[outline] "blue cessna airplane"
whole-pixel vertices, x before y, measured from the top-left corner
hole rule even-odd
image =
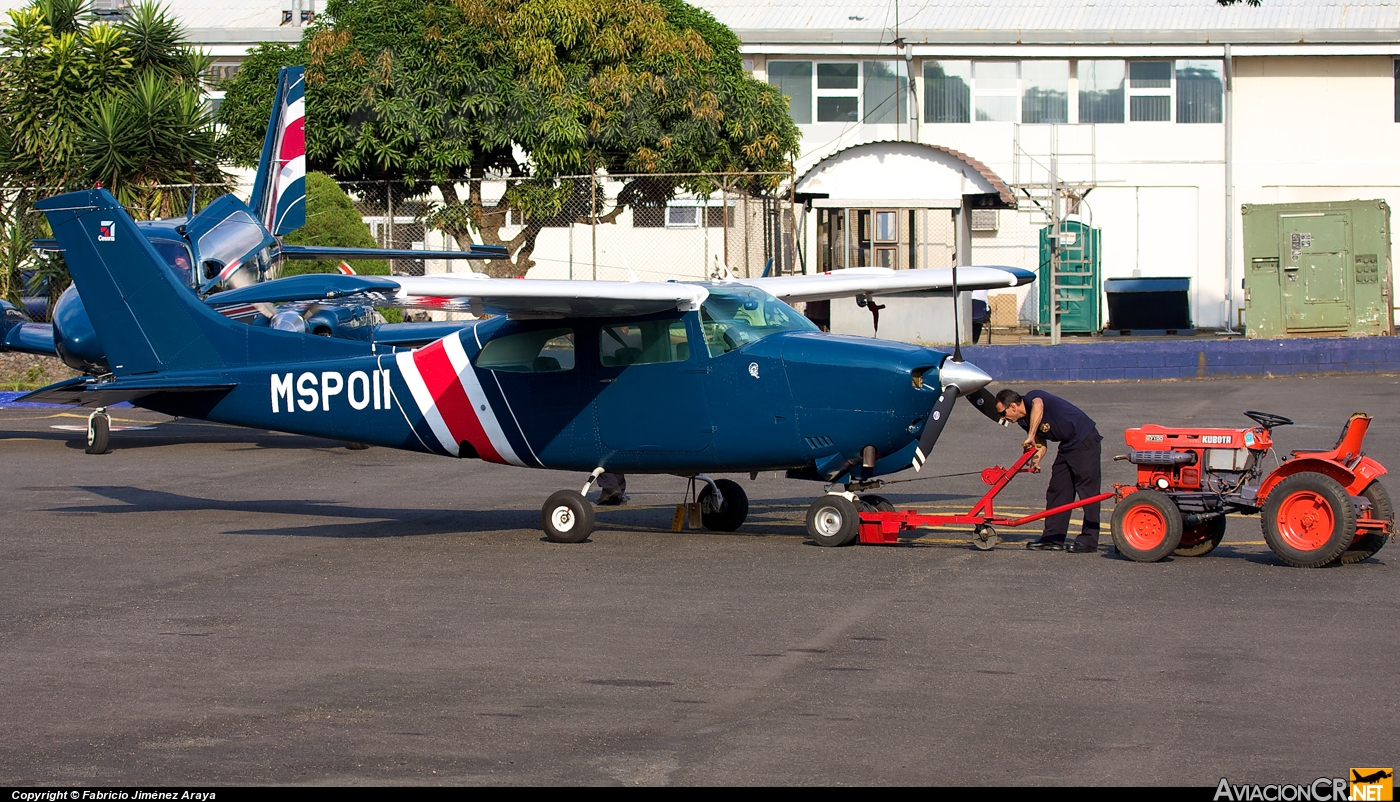
[[[83,376],[37,390],[21,399],[95,407],[89,418],[89,452],[105,452],[110,425],[105,408],[120,401],[172,415],[519,466],[589,473],[582,491],[560,490],[544,502],[541,527],[553,542],[581,542],[594,530],[593,510],[585,495],[602,471],[677,474],[703,484],[697,496],[706,528],[732,532],[746,520],[748,500],[739,484],[707,473],[787,470],[789,477],[829,482],[829,490],[807,510],[807,531],[819,545],[843,545],[856,539],[860,506],[889,504],[869,493],[885,474],[925,464],[959,396],[996,420],[986,373],[956,357],[932,349],[874,339],[823,334],[786,302],[910,295],[1023,285],[1035,277],[1028,271],[1005,267],[902,270],[857,267],[829,274],[706,282],[611,282],[499,279],[469,272],[421,277],[308,275],[258,282],[203,297],[163,254],[149,224],[137,224],[109,192],[101,188],[58,195],[38,202],[55,235],[48,247],[63,252],[102,361]],[[319,337],[296,326],[250,325],[220,313],[218,307],[274,303],[450,309],[491,317],[456,324],[416,348],[375,336],[360,338]],[[381,250],[293,249],[276,241],[285,205],[264,200],[256,211],[227,194],[173,232],[182,248],[204,244],[188,235],[194,223],[217,209],[204,232],[226,225],[238,246],[221,252],[242,264],[311,252],[314,258],[399,255]],[[205,290],[236,274],[224,262],[206,267]],[[501,252],[479,247],[469,258],[500,258]],[[288,106],[286,72],[275,109]]]
[[[305,225],[305,173],[303,67],[281,69],[275,101],[251,195],[247,204],[231,194],[220,197],[196,214],[192,204],[186,216],[139,222],[135,224],[188,293],[207,300],[215,289],[242,287],[278,276],[283,259],[504,259],[505,249],[493,246],[473,246],[464,251],[434,252],[415,250],[315,247],[284,244],[279,238]],[[360,340],[374,339],[382,345],[419,345],[433,341],[461,324],[382,324],[371,307],[305,302],[290,304],[258,303],[219,304],[220,312],[250,324]],[[98,337],[77,286],[69,287],[56,302],[49,323],[30,323],[15,311],[0,322],[0,349],[57,356],[74,369],[94,376],[110,373],[107,351]],[[55,240],[36,240],[32,246],[39,251],[60,250]]]

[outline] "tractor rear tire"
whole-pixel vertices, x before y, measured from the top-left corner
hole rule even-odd
[[[580,494],[572,490],[560,490],[550,496],[542,507],[541,521],[545,535],[551,541],[557,543],[579,543],[587,540],[594,528],[595,523],[592,505]]]
[[[1179,546],[1183,529],[1182,517],[1174,501],[1164,493],[1150,489],[1142,489],[1130,494],[1117,504],[1112,517],[1110,528],[1114,544],[1119,553],[1136,562],[1157,562],[1168,556]]]
[[[1192,527],[1184,529],[1180,545],[1172,553],[1177,556],[1188,557],[1198,557],[1211,553],[1222,541],[1227,530],[1228,518],[1223,514]]]
[[[832,494],[819,497],[809,506],[806,518],[806,526],[809,537],[820,546],[837,547],[849,545],[858,537],[860,521],[856,504],[841,495]]]
[[[1283,562],[1296,567],[1312,568],[1321,567],[1338,559],[1353,542],[1356,530],[1356,512],[1345,489],[1336,481],[1321,473],[1305,472],[1286,477],[1270,491],[1261,513],[1263,534],[1268,545]]]
[[[743,488],[735,482],[725,479],[719,479],[714,481],[723,499],[722,509],[715,512],[703,512],[706,500],[714,493],[714,489],[707,482],[698,495],[697,501],[702,505],[702,522],[706,529],[713,531],[731,532],[737,530],[745,522],[749,507],[749,501]]]
[[[1343,552],[1339,560],[1343,564],[1350,564],[1363,561],[1372,556],[1383,547],[1388,538],[1387,532],[1392,530],[1394,525],[1394,509],[1387,492],[1378,481],[1374,481],[1360,494],[1372,504],[1370,518],[1387,521],[1388,525],[1385,531],[1372,531],[1355,538],[1354,542]]]

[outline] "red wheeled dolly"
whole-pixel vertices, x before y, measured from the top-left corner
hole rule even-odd
[[[1103,501],[1114,497],[1111,491],[1023,517],[1013,518],[995,515],[994,498],[1007,486],[1017,474],[1033,472],[1025,467],[1036,453],[1036,449],[1027,449],[1010,469],[997,466],[986,468],[981,473],[981,480],[991,487],[967,514],[923,514],[915,510],[891,511],[860,511],[859,543],[872,544],[889,544],[897,542],[900,533],[922,527],[935,527],[956,524],[974,526],[973,545],[982,550],[992,549],[998,542],[996,527],[1018,527],[1056,514]]]

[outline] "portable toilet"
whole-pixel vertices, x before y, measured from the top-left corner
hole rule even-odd
[[[1058,288],[1061,333],[1096,333],[1101,329],[1100,230],[1090,227],[1074,216],[1061,223],[1059,274],[1057,278],[1051,276],[1050,238],[1053,226],[1042,228],[1039,235],[1039,323],[1036,333],[1047,334],[1051,329],[1050,305],[1052,294]]]
[[[1303,336],[1394,335],[1388,205],[1382,200],[1354,200],[1338,202],[1276,204],[1247,204],[1242,206],[1245,264],[1245,325],[1247,338]]]

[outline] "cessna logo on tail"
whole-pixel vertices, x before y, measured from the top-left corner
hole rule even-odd
[[[115,221],[100,221],[97,240],[101,242],[115,242]]]
[[[323,411],[330,411],[332,398],[343,394],[350,407],[356,410],[363,410],[372,405],[375,410],[392,408],[389,369],[368,371],[353,371],[347,378],[339,371],[305,372],[299,374],[294,383],[292,373],[270,375],[271,405],[272,413],[286,412],[300,411],[311,412],[319,408]]]

